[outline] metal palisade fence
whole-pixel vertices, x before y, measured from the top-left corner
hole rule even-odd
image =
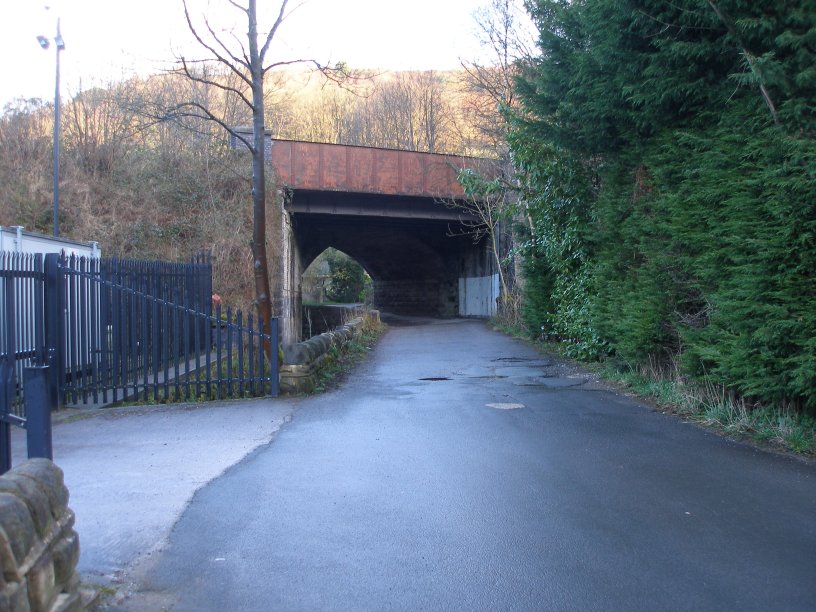
[[[25,425],[25,415],[22,399],[23,368],[45,363],[48,359],[45,338],[45,276],[42,255],[6,252],[0,252],[0,418],[7,424]]]
[[[277,321],[264,322],[230,309],[212,308],[212,264],[208,255],[196,255],[189,264],[51,255],[23,255],[0,253],[0,367],[10,381],[4,384],[9,414],[25,419],[20,378],[23,366],[49,364],[51,394],[61,404],[107,404],[126,401],[158,402],[273,395],[278,394]]]

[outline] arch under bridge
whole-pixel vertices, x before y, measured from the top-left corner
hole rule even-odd
[[[461,208],[452,207],[450,202],[462,202],[466,199],[456,176],[462,167],[483,171],[490,168],[491,160],[428,153],[272,139],[266,155],[276,173],[283,196],[283,244],[277,300],[285,343],[298,340],[302,307],[301,278],[304,270],[328,247],[333,247],[356,259],[373,278],[373,302],[378,308],[391,313],[444,317],[467,316],[489,316],[495,313],[499,289],[498,275],[486,239],[474,240],[472,229],[474,218]]]

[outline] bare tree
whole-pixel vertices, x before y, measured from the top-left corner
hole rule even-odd
[[[499,225],[494,219],[510,220],[517,215],[523,215],[530,231],[535,231],[532,219],[523,202],[517,205],[516,189],[507,137],[507,113],[513,112],[517,104],[514,81],[521,63],[532,58],[536,31],[520,0],[490,0],[490,4],[474,15],[484,54],[483,60],[461,61],[465,71],[466,113],[471,123],[476,125],[480,138],[486,143],[489,154],[498,158],[493,171],[482,178],[471,176],[459,176],[468,192],[479,196],[470,198],[468,206],[479,221],[480,226],[489,236],[500,274],[503,275],[500,254],[497,250]],[[517,269],[512,292],[502,275],[502,317],[518,320],[518,281],[523,278]]]
[[[86,90],[78,94],[66,105],[64,127],[66,150],[76,156],[79,163],[92,173],[109,172],[125,154],[139,126],[134,99],[136,97],[135,84],[132,80]]]
[[[349,140],[359,144],[418,151],[439,152],[447,150],[452,143],[453,109],[446,99],[446,85],[443,76],[433,71],[417,72],[397,72],[382,76],[375,82],[373,89],[362,104],[353,109],[354,114],[349,127]]]
[[[506,153],[506,126],[501,113],[515,107],[514,82],[519,61],[532,57],[534,45],[534,30],[532,22],[521,6],[519,0],[491,0],[489,5],[479,10],[474,16],[481,45],[485,52],[483,60],[463,60],[461,64],[466,73],[465,86],[469,95],[467,105],[471,118],[483,135],[503,157]]]
[[[448,142],[447,134],[451,123],[452,110],[445,100],[443,79],[440,74],[433,71],[425,71],[415,75],[412,81],[414,97],[414,110],[420,130],[421,149],[430,152],[437,152],[444,151]]]
[[[266,234],[265,119],[265,78],[272,69],[312,60],[292,59],[281,61],[268,61],[267,56],[271,45],[281,26],[293,9],[286,11],[290,0],[280,0],[279,10],[271,25],[259,30],[256,0],[224,0],[225,4],[240,12],[246,21],[247,29],[245,39],[232,32],[225,34],[217,29],[205,16],[194,20],[186,0],[182,0],[185,16],[189,31],[209,56],[203,61],[218,64],[230,78],[219,78],[199,68],[204,62],[180,57],[177,71],[193,82],[222,91],[226,95],[240,101],[250,111],[252,119],[252,138],[239,131],[224,114],[214,111],[212,107],[199,101],[188,101],[170,109],[170,115],[200,117],[213,121],[246,146],[252,157],[252,197],[253,223],[252,248],[256,307],[260,318],[268,323],[272,316],[272,308]],[[320,70],[325,68],[312,61]],[[231,115],[236,116],[234,108]]]
[[[449,231],[450,236],[460,235],[471,236],[475,244],[485,239],[489,241],[489,248],[495,263],[500,282],[500,304],[504,304],[510,293],[503,263],[505,253],[500,240],[502,223],[512,218],[512,194],[501,176],[491,179],[483,178],[491,170],[492,164],[487,168],[464,169],[459,172],[458,180],[465,190],[465,198],[458,200],[448,200],[444,202],[447,207],[465,213],[459,228]]]

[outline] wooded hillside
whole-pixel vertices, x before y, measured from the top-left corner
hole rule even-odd
[[[251,124],[245,106],[219,88],[192,82],[178,75],[163,75],[145,79],[134,79],[83,92],[62,103],[62,143],[60,193],[60,234],[74,239],[99,241],[105,255],[173,260],[185,259],[199,249],[212,250],[215,263],[215,287],[229,303],[246,308],[252,301],[251,253],[248,245],[252,235],[250,165],[248,156],[229,150],[226,133],[216,124],[166,111],[195,100],[219,112],[234,126]],[[493,144],[489,133],[495,125],[496,108],[486,125],[483,97],[467,80],[465,72],[432,72],[356,73],[340,85],[303,70],[284,70],[268,75],[266,124],[273,137],[448,153],[487,154]],[[53,106],[49,103],[22,100],[7,107],[0,118],[0,225],[24,225],[27,229],[51,234]],[[212,79],[229,80],[226,74],[212,74]]]

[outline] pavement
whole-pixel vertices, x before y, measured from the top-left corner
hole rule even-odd
[[[53,420],[53,451],[55,463],[63,470],[70,497],[69,506],[75,513],[81,551],[78,569],[84,582],[115,589],[123,587],[128,572],[147,560],[163,546],[172,527],[197,490],[219,476],[258,447],[270,442],[283,424],[290,420],[298,399],[266,399],[98,409],[65,409],[55,414]],[[12,450],[13,466],[26,460],[24,430],[14,428],[12,432]]]

